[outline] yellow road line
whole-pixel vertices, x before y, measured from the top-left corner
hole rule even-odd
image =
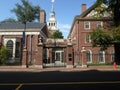
[[[18,83],[4,83],[0,84],[2,86],[3,85],[7,86],[8,85],[12,85],[10,86],[15,85],[20,85],[17,87],[21,86],[20,87],[23,85],[52,85],[59,84],[57,85],[63,84],[67,84],[65,85],[70,84],[120,84],[120,81],[105,81],[103,82],[55,82],[51,83],[53,82],[47,83],[20,83],[22,84]]]
[[[24,84],[20,84],[15,90],[19,90],[22,86]]]

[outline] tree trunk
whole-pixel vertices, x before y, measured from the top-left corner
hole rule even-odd
[[[120,43],[114,43],[115,55],[115,60],[113,60],[117,63],[115,64],[120,64]]]

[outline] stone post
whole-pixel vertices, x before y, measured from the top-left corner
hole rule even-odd
[[[82,59],[82,63],[81,61],[82,67],[87,67],[86,54],[85,46],[84,48],[83,46],[81,51]]]
[[[22,55],[22,67],[24,67],[28,68],[28,64],[27,55],[27,49],[25,48],[23,48]]]
[[[43,44],[41,36],[39,39],[38,48],[36,55],[36,60],[34,62],[34,66],[36,67],[43,68]]]
[[[67,45],[67,53],[66,58],[67,68],[73,68],[73,50],[71,40],[69,38],[69,41]]]

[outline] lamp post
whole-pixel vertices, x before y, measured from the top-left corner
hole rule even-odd
[[[26,30],[26,22],[28,21],[24,20],[22,23],[24,24],[24,28],[22,38],[22,43],[23,47],[27,54],[26,48],[27,50],[25,37],[26,32],[25,34]],[[25,54],[25,60],[26,58],[25,62],[26,60],[26,68],[30,67],[28,65],[28,61],[26,57],[27,57]],[[24,57],[24,56],[23,55],[23,57]]]

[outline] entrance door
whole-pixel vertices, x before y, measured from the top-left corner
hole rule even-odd
[[[55,51],[55,62],[56,64],[60,64],[63,63],[63,58],[64,54],[63,56],[63,51]]]
[[[56,61],[61,61],[61,52],[56,52],[55,55],[56,53],[55,58]]]

